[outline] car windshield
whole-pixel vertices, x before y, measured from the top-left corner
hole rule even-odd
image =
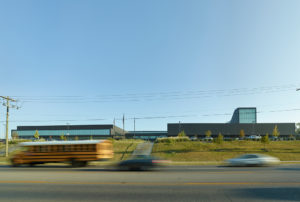
[[[258,156],[253,154],[246,154],[248,155],[243,155],[237,158],[244,159],[257,158],[258,158]]]

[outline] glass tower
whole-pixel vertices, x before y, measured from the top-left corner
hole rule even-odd
[[[234,112],[231,120],[230,123],[238,123],[236,124],[243,123],[257,123],[256,108],[237,108]]]

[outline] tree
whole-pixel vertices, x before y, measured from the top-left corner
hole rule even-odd
[[[39,139],[39,135],[40,137],[38,130],[36,130],[34,136],[34,138]]]
[[[65,140],[64,134],[62,133],[60,137],[61,140]]]
[[[240,132],[240,139],[244,139],[245,137],[245,133],[243,129],[241,129]]]
[[[186,134],[184,130],[182,130],[178,135],[178,137],[186,137]]]
[[[266,135],[261,138],[261,142],[265,144],[268,143],[269,143],[269,135],[267,132]]]
[[[212,137],[211,136],[212,132],[209,130],[204,132],[206,133],[205,134],[206,138]]]
[[[79,140],[78,136],[75,136],[75,140]]]
[[[12,134],[12,139],[18,139],[19,135],[18,137],[18,132],[17,131],[13,131]]]
[[[295,140],[295,139],[294,135],[290,134],[289,136],[289,140]]]
[[[215,139],[215,143],[219,144],[223,143],[223,135],[220,133],[219,133],[217,138]]]
[[[275,126],[272,133],[273,137],[277,139],[279,137],[280,133],[278,130],[278,129],[276,124]]]
[[[265,144],[264,145],[264,149],[266,150],[266,144],[269,143],[269,135],[267,132],[266,135],[261,138],[261,143]]]

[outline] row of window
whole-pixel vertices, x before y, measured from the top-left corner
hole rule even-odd
[[[37,131],[40,136],[62,136],[60,135],[69,136],[84,136],[103,135],[110,135],[110,129],[92,129],[90,130],[43,130]],[[14,131],[16,132],[18,136],[34,136],[36,132],[36,130],[27,130],[22,131],[18,130],[20,131]]]
[[[31,152],[95,152],[96,150],[96,145],[94,144],[84,144],[82,145],[51,145],[33,146],[29,146],[29,149],[27,149]]]

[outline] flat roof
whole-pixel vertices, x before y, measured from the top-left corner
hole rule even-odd
[[[20,130],[71,130],[88,129],[112,129],[114,126],[111,124],[105,124],[101,125],[50,125],[42,126],[44,125],[38,126],[17,126],[17,130],[19,131]]]
[[[71,145],[88,144],[95,144],[107,141],[108,140],[80,140],[78,141],[55,141],[39,142],[25,142],[18,144],[21,146],[34,146],[51,145]]]

